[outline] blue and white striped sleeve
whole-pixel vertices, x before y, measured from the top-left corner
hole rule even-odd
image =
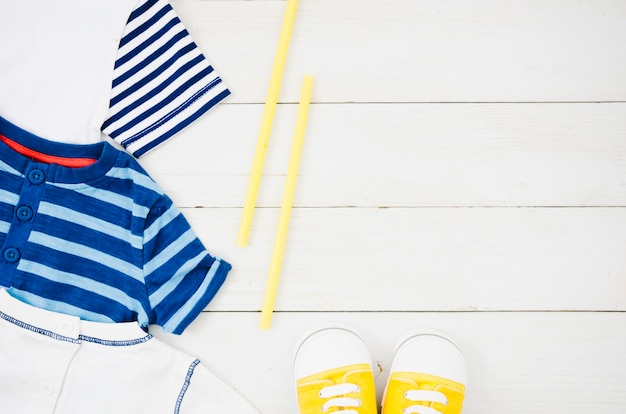
[[[211,256],[197,237],[180,211],[167,196],[163,195],[151,209],[146,221],[143,238],[143,249],[144,259],[143,269],[147,295],[147,308],[152,310],[149,316],[149,323],[159,325],[167,332],[179,334],[199,315],[219,290],[231,268],[230,264],[220,259]]]
[[[120,42],[117,59],[115,63],[109,113],[102,130],[136,157],[140,157],[177,133],[225,98],[230,92],[199,49],[167,0],[142,0],[130,16]]]

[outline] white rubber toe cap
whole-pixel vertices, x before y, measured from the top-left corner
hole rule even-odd
[[[371,366],[372,362],[368,349],[354,329],[350,327],[341,325],[331,325],[317,328],[304,335],[296,349],[294,361],[294,373],[296,380],[327,370],[349,365],[366,363]]]
[[[444,334],[434,331],[414,331],[405,335],[399,340],[390,371],[415,372],[428,374],[450,379],[467,386],[468,378],[468,370],[466,362],[461,352],[453,342]]]

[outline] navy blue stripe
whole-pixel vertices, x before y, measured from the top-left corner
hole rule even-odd
[[[142,5],[133,11],[129,17],[128,22],[129,23],[131,22],[143,14],[152,7],[159,2],[157,1],[159,0],[146,0]]]
[[[167,68],[172,67],[177,60],[186,54],[195,49],[195,45],[191,44],[183,49],[151,73],[111,99],[110,107],[112,107],[124,99],[131,95],[162,74]],[[201,55],[198,56],[179,68],[176,72],[159,85],[153,89],[152,97],[169,85],[174,83],[180,76],[196,65],[202,62],[205,58]]]
[[[153,16],[145,22],[126,35],[122,38],[119,44],[119,49],[134,39],[144,33],[150,28],[154,26],[161,18],[172,10],[171,4],[166,3],[161,10],[160,10]],[[138,16],[133,17],[134,12],[131,16],[132,20]],[[148,8],[152,7],[153,4],[148,7]],[[129,18],[129,22],[131,21]]]
[[[126,63],[130,60],[149,47],[163,37],[173,28],[181,22],[177,17],[173,17],[165,26],[145,40],[135,48],[116,60],[115,64],[115,68],[116,68]]]
[[[201,55],[199,59],[195,59],[179,68],[174,75],[171,76],[151,91],[140,98],[135,98],[132,104],[119,111],[108,120],[109,124],[117,121],[145,103],[171,85],[185,73],[190,70],[199,63],[203,62],[203,58]],[[152,112],[146,114],[143,119],[152,114],[157,110],[169,104],[183,92],[191,88],[191,86],[199,81],[202,76],[208,75],[214,70],[209,66],[180,86],[175,92],[171,94],[152,108]],[[132,121],[135,123],[140,121]]]
[[[111,137],[116,137],[132,128],[137,124],[143,121],[161,109],[165,108],[178,98],[197,83],[212,72],[213,68],[209,66],[198,73],[184,83],[163,99],[125,125],[110,133]],[[109,119],[108,123],[115,122],[132,111],[141,106],[141,104],[148,100],[149,98],[143,97],[142,99],[138,99],[131,105],[120,111]],[[163,122],[167,121],[164,117]]]
[[[151,64],[159,57],[163,55],[178,42],[182,39],[188,36],[188,32],[184,29],[183,30],[175,35],[175,36],[162,46],[135,66],[127,70],[122,74],[113,80],[112,86],[115,87],[142,70],[147,66]]]
[[[157,138],[146,144],[133,153],[134,156],[138,158],[179,132],[197,119],[230,94],[230,91],[226,89],[219,94],[196,111],[195,113],[178,123],[171,129]],[[129,142],[122,145],[129,145]]]

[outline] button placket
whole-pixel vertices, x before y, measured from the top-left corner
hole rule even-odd
[[[31,163],[25,171],[23,178],[23,183],[17,203],[15,205],[14,215],[3,245],[1,249],[0,263],[5,263],[0,268],[8,278],[14,273],[20,260],[24,255],[26,248],[27,241],[29,237],[35,220],[36,211],[45,189],[46,178],[48,173],[49,165],[40,163]]]

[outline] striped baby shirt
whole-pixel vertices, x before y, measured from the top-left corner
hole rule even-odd
[[[11,295],[33,306],[98,322],[117,322],[138,321],[144,329],[150,324],[159,324],[165,331],[180,334],[205,307],[218,291],[231,267],[228,263],[209,254],[182,214],[133,157],[105,141],[88,145],[78,145],[55,142],[37,136],[0,117],[0,286],[7,288]]]
[[[140,157],[175,135],[229,95],[229,90],[200,50],[167,0],[117,0],[95,1],[69,0],[21,0],[0,2],[0,16],[6,17],[0,26],[0,38],[12,40],[0,42],[0,115],[11,122],[49,140],[78,144],[96,143],[108,135],[136,157]]]

